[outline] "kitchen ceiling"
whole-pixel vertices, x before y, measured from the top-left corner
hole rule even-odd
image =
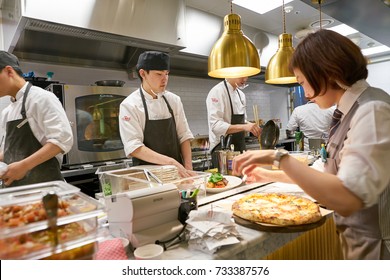
[[[146,50],[158,50],[171,53],[171,71],[177,75],[207,77],[207,58],[212,46],[220,35],[224,15],[230,14],[230,0],[118,0],[114,1],[98,0],[65,0],[56,2],[49,0],[0,0],[4,42],[5,49],[12,52],[22,60],[44,63],[117,69],[123,69],[132,74],[128,77],[134,77],[134,68],[140,53]],[[363,32],[350,36],[362,49],[368,46],[390,45],[390,8],[380,0],[371,1],[363,0],[325,0],[322,8],[323,14],[322,19],[331,21],[327,28],[343,23]],[[319,21],[318,5],[312,4],[310,0],[295,0],[285,5],[292,10],[286,14],[286,32],[294,36],[294,47],[299,41],[298,37],[312,31],[310,25]],[[276,37],[283,32],[283,16],[280,7],[261,15],[233,4],[233,13],[239,14],[243,25],[252,31],[263,31]],[[261,73],[251,78],[264,81],[264,67],[266,60]],[[203,32],[199,28],[201,20],[209,30]],[[382,53],[380,59],[389,59],[390,51],[386,55]],[[200,49],[192,48],[195,40]],[[184,34],[186,25],[192,27],[187,30],[188,34]],[[157,20],[144,20],[149,18]]]
[[[361,32],[348,36],[362,49],[384,45],[390,47],[390,7],[386,5],[384,0],[369,1],[365,0],[356,0],[352,1],[344,0],[324,0],[322,6],[322,21],[328,20],[333,21],[325,27],[328,28],[344,23]],[[286,32],[292,34],[294,38],[294,47],[299,41],[298,37],[308,33],[311,29],[310,25],[318,25],[319,19],[319,15],[318,4],[313,4],[311,0],[296,0],[284,5],[292,10],[285,15],[286,23]],[[280,7],[261,15],[247,9],[241,7],[233,3],[233,13],[239,14],[243,24],[256,28],[277,36],[283,32],[283,21],[282,12]],[[226,0],[186,0],[186,5],[222,17],[230,13],[230,1]],[[379,54],[381,55],[390,54],[390,52]]]

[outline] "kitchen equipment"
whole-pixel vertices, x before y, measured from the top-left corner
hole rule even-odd
[[[112,194],[104,196],[110,232],[113,236],[120,237],[125,237],[129,239],[133,247],[137,248],[146,244],[154,243],[158,240],[166,240],[174,237],[182,230],[183,226],[179,219],[179,209],[181,202],[179,190],[184,190],[189,191],[202,188],[204,189],[208,174],[206,173],[198,172],[195,176],[187,178],[178,178],[172,177],[174,180],[164,180],[163,177],[171,177],[172,168],[169,166],[146,166],[143,168],[148,170],[160,179],[163,183],[158,183],[153,180],[148,181],[144,172],[140,170],[140,165],[136,169],[130,168],[121,169],[104,172],[100,174],[105,183],[112,185]],[[165,169],[169,174],[163,175]]]
[[[260,128],[260,123],[258,109],[257,105],[253,105],[253,113],[256,125],[257,124]],[[261,136],[261,135],[258,136],[258,140],[260,147],[260,149],[262,149]]]
[[[99,80],[101,81],[97,81],[96,80],[95,85],[100,86],[107,86],[118,87],[122,87],[125,83],[124,81],[118,80]]]
[[[97,242],[107,236],[108,231],[100,226],[98,222],[98,216],[104,214],[104,205],[79,191],[80,189],[62,181],[53,181],[4,189],[0,190],[0,259],[92,259],[96,249]],[[56,222],[58,234],[58,245],[54,246],[50,241],[51,229],[45,214],[44,204],[52,211],[56,206],[55,196],[58,196],[58,217]]]
[[[227,173],[227,157],[228,151],[226,150],[219,150],[215,152],[217,156],[218,164],[218,170],[220,174],[226,175]]]
[[[274,149],[279,137],[279,128],[278,128],[273,120],[269,120],[264,126],[262,130],[260,144],[261,142],[262,149]]]
[[[321,145],[326,143],[325,139],[321,138],[308,138],[309,148],[313,156],[318,156],[320,155]]]
[[[63,167],[69,169],[74,169],[86,164],[92,164],[126,159],[120,136],[118,119],[120,103],[133,91],[129,88],[125,87],[95,86],[83,86],[63,84],[51,84],[47,89],[55,94],[59,99],[63,105],[72,128],[74,139],[74,144],[71,150],[64,156]]]
[[[48,220],[48,224],[51,234],[51,238],[49,239],[53,241],[53,247],[57,246],[58,244],[58,232],[57,228],[58,208],[58,197],[55,193],[54,191],[50,191],[50,192],[43,196],[42,201]]]
[[[232,136],[234,135],[230,134],[227,136],[225,147],[225,150],[226,148],[227,150],[232,148],[230,147],[231,145]]]

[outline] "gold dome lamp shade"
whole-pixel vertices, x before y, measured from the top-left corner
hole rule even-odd
[[[261,71],[259,54],[257,49],[248,37],[244,35],[241,29],[241,18],[238,14],[230,14],[225,16],[224,21],[224,31],[222,35],[214,45],[208,59],[208,76],[216,78],[228,78],[249,77],[257,74]]]
[[[266,70],[265,77],[265,83],[269,84],[284,85],[292,84],[297,82],[296,78],[293,72],[289,70],[289,64],[294,52],[292,41],[292,35],[287,33],[286,32],[285,11],[284,0],[282,5],[283,25],[283,33],[279,35],[278,42],[278,48],[277,52],[273,55],[268,63]]]
[[[289,70],[289,64],[292,56],[294,52],[294,49],[292,45],[292,35],[290,34],[284,33],[279,35],[278,48],[277,52],[272,56],[270,60],[266,69],[265,78],[265,82],[269,84],[288,84],[297,83],[296,77],[293,72]]]

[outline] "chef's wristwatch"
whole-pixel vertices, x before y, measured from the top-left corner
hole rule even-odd
[[[280,168],[280,162],[282,158],[283,157],[289,154],[289,152],[287,150],[280,148],[276,150],[275,151],[275,157],[273,163],[273,164],[275,167]]]

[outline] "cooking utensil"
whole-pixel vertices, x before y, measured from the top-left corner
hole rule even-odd
[[[278,140],[279,134],[279,128],[278,128],[273,120],[269,120],[264,126],[262,130],[260,142],[263,149],[273,149],[275,146]]]
[[[119,80],[99,80],[101,81],[97,81],[94,83],[98,86],[105,86],[122,87],[125,83],[126,82]]]
[[[232,138],[232,134],[229,134],[227,137],[226,144],[225,145],[225,149],[228,149],[226,150],[230,149],[231,142]]]
[[[43,196],[42,200],[44,208],[45,209],[48,220],[48,224],[51,235],[51,239],[53,243],[53,247],[57,246],[58,244],[57,220],[58,214],[58,198],[57,194],[53,191],[49,191],[46,195]]]
[[[257,105],[253,105],[253,113],[255,121],[255,123],[258,124],[256,125],[260,127],[260,122],[259,118]],[[260,147],[261,150],[262,148],[261,139],[261,135],[258,136],[258,140]]]
[[[220,139],[221,150],[225,150],[225,138],[223,134],[222,136],[221,134]]]

